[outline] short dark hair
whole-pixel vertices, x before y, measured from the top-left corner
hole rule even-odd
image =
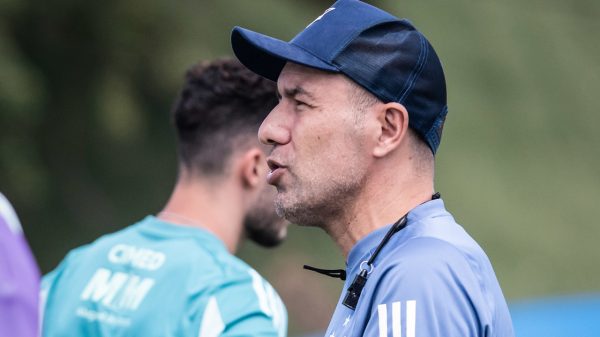
[[[253,73],[236,60],[227,58],[202,62],[190,68],[186,73],[184,85],[172,109],[172,117],[177,135],[179,160],[186,168],[204,175],[213,175],[222,173],[234,149],[248,143],[248,136],[256,137],[260,124],[277,103],[276,84]]]

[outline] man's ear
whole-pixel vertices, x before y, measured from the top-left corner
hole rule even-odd
[[[265,178],[268,168],[265,155],[258,147],[253,147],[245,152],[245,153],[240,160],[240,173],[243,186],[249,188],[255,188],[260,185]]]
[[[379,128],[379,132],[373,152],[374,157],[383,157],[395,149],[406,139],[408,129],[409,119],[408,113],[405,107],[401,104],[394,102],[379,105],[377,112],[377,120]]]

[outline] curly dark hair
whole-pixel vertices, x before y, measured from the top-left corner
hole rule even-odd
[[[178,152],[181,163],[189,170],[205,175],[213,175],[225,172],[227,163],[234,149],[241,149],[248,144],[249,137],[257,138],[257,132],[260,124],[277,103],[276,84],[253,73],[235,59],[226,58],[208,62],[202,62],[190,68],[186,73],[184,85],[172,109],[172,116],[178,139]]]

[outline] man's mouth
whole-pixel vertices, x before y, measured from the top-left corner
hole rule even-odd
[[[267,175],[267,182],[272,185],[276,185],[287,168],[286,166],[272,159],[268,159],[267,162],[270,171]]]

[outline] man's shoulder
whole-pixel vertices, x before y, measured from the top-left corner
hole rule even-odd
[[[436,293],[435,297],[441,299],[443,294],[451,295],[458,289],[465,289],[467,296],[481,298],[487,287],[484,283],[484,278],[480,273],[480,267],[474,267],[467,254],[458,247],[446,241],[431,237],[420,237],[409,240],[400,246],[396,247],[382,258],[373,270],[373,289],[375,297],[392,298],[398,297],[427,298]]]
[[[251,283],[255,279],[260,276],[255,270],[243,261],[226,250],[220,241],[208,234],[187,237],[162,235],[149,230],[144,226],[146,219],[123,228],[117,231],[100,236],[92,242],[73,249],[68,253],[57,269],[64,269],[75,270],[79,267],[108,266],[113,269],[121,267],[153,271],[163,271],[172,275],[187,276],[192,282],[203,280],[202,284],[241,282]]]
[[[174,277],[187,279],[188,290],[194,293],[198,291],[226,291],[229,287],[246,286],[256,289],[265,289],[272,293],[272,286],[257,271],[242,260],[221,247],[216,242],[206,242],[194,239],[184,240],[165,238],[155,241],[139,238],[146,235],[140,227],[138,222],[115,232],[103,235],[90,243],[71,250],[57,269],[70,274],[81,275],[83,269],[104,267],[108,269],[118,271],[122,269],[149,271],[160,279],[165,278],[165,282]],[[53,277],[52,273],[45,278]],[[155,274],[164,274],[164,277]]]
[[[180,242],[166,238],[155,238],[149,237],[142,232],[138,222],[111,233],[105,234],[91,242],[75,248],[68,252],[57,268],[43,278],[45,283],[52,282],[59,278],[68,279],[70,283],[100,269],[109,270],[113,273],[120,272],[137,272],[157,277],[161,274],[177,275],[177,278],[189,278],[193,275],[211,275],[220,273],[220,268],[212,253],[200,244]]]
[[[403,314],[406,321],[426,335],[438,336],[434,332],[440,328],[459,331],[461,335],[469,336],[473,333],[493,324],[493,311],[487,301],[487,297],[478,277],[473,271],[463,251],[451,243],[434,237],[418,237],[406,241],[403,245],[394,247],[375,265],[364,290],[363,308],[359,308],[360,317],[365,317],[365,334],[370,335],[380,331],[387,331],[387,323],[382,325],[381,321],[397,321]],[[461,328],[452,325],[457,323]]]
[[[452,243],[439,238],[424,236],[412,238],[400,245],[393,248],[392,252],[385,257],[381,262],[388,268],[396,269],[427,270],[434,270],[440,268],[444,268],[450,265],[458,267],[463,267],[468,260],[467,256],[469,253]]]
[[[432,305],[426,312],[436,312],[442,308],[459,317],[469,314],[473,309],[475,314],[483,323],[493,325],[496,317],[508,317],[506,303],[504,299],[494,272],[483,252],[470,246],[464,247],[436,237],[423,236],[412,239],[397,247],[381,261],[379,266],[375,267],[373,274],[374,282],[373,286],[374,304],[378,304],[403,300],[413,300],[421,304],[428,303]],[[510,318],[502,320],[510,322]]]
[[[426,270],[435,270],[435,268],[464,268],[469,269],[478,274],[493,272],[490,260],[482,248],[467,232],[460,224],[456,223],[453,217],[448,212],[448,216],[430,218],[415,225],[411,232],[406,235],[405,239],[398,238],[400,242],[394,246],[394,253],[390,259],[390,265],[394,266],[401,262],[408,267]]]
[[[131,321],[132,327],[154,326],[168,321],[192,319],[197,325],[208,307],[218,305],[220,316],[226,324],[264,312],[263,317],[271,327],[270,321],[285,320],[285,312],[278,296],[271,286],[253,269],[220,247],[218,242],[202,237],[168,236],[152,236],[156,233],[141,230],[133,225],[114,233],[102,236],[90,244],[72,250],[59,267],[45,277],[43,295],[47,298],[46,313],[52,317],[75,312],[91,324],[96,324],[95,317],[106,311],[104,306],[121,309],[131,313],[123,316]],[[174,314],[158,319],[152,308],[160,307]],[[61,329],[53,323],[52,328]]]

